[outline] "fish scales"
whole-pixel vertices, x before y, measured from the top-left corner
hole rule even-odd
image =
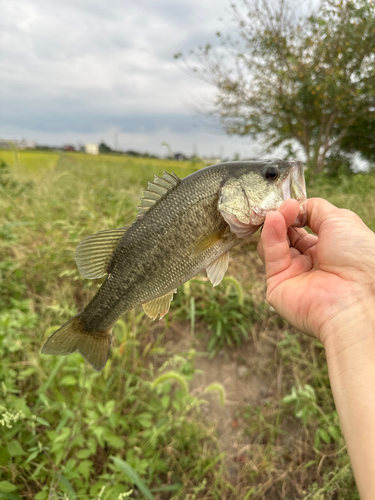
[[[217,258],[241,240],[231,233],[224,241],[193,258],[189,258],[198,239],[228,225],[224,220],[217,208],[219,190],[227,175],[227,168],[217,170],[199,171],[199,189],[192,189],[197,183],[197,179],[190,176],[184,179],[169,195],[133,224],[124,235],[113,256],[114,264],[107,279],[81,317],[86,327],[92,330],[108,328],[120,316],[138,304],[147,302],[176,288],[206,267],[213,257]],[[126,267],[120,264],[126,262]]]
[[[220,282],[226,271],[229,259],[228,250],[242,240],[252,235],[262,224],[267,213],[278,208],[284,200],[293,197],[300,203],[301,209],[295,224],[300,227],[304,225],[305,214],[303,208],[306,197],[306,191],[302,164],[298,162],[289,162],[277,159],[225,163],[210,166],[196,172],[181,180],[177,176],[166,173],[149,185],[141,204],[137,218],[131,226],[103,231],[87,238],[78,245],[76,255],[78,268],[85,277],[92,279],[107,275],[106,279],[94,297],[84,310],[69,320],[47,340],[42,350],[43,354],[64,355],[77,351],[97,370],[102,370],[109,356],[113,324],[126,312],[141,304],[151,318],[162,317],[167,313],[175,290],[205,268],[209,278],[214,286]]]

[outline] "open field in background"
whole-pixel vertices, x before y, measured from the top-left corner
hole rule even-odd
[[[200,165],[150,159],[49,153],[0,151],[0,208],[0,498],[23,499],[181,499],[353,500],[358,498],[329,386],[324,350],[319,343],[296,332],[265,303],[264,269],[256,253],[257,236],[233,249],[227,276],[214,290],[203,274],[179,289],[166,318],[152,323],[139,308],[123,317],[115,327],[112,357],[101,374],[94,371],[77,353],[68,357],[41,356],[40,349],[46,337],[90,301],[101,280],[89,281],[80,276],[74,262],[74,249],[85,236],[107,228],[120,226],[133,221],[143,188],[164,169],[183,177],[197,169]],[[355,210],[375,231],[375,173],[328,179],[320,176],[308,190],[309,196],[323,196],[337,205]]]

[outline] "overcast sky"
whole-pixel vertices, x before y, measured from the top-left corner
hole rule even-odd
[[[116,142],[121,149],[134,149],[159,154],[167,152],[160,142],[167,141],[175,152],[180,151],[188,155],[193,154],[231,157],[237,152],[243,157],[255,156],[262,150],[248,139],[230,138],[220,132],[219,128],[196,116],[193,104],[196,100],[210,102],[216,89],[183,71],[172,55],[178,52],[186,52],[214,39],[216,31],[226,29],[220,18],[230,22],[230,0],[12,0],[3,0],[0,21],[0,138],[28,139],[47,144],[81,143],[105,141],[113,148]]]

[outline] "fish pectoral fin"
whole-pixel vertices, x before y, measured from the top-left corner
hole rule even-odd
[[[192,258],[194,258],[213,246],[221,240],[225,231],[225,227],[224,229],[220,229],[212,233],[205,237],[196,244],[190,256]]]
[[[149,302],[142,304],[144,311],[149,317],[153,319],[153,320],[157,318],[158,314],[160,314],[160,320],[168,313],[172,299],[173,299],[173,295],[176,291],[169,292],[162,296],[156,298]]]
[[[101,231],[84,239],[76,248],[75,257],[76,263],[79,271],[86,279],[94,279],[99,278],[108,273],[108,266],[113,253],[122,237],[130,226],[125,226],[120,228]]]
[[[209,279],[214,287],[218,285],[222,280],[226,271],[227,271],[229,262],[229,252],[226,252],[219,257],[206,268],[206,272]]]
[[[80,315],[76,315],[67,322],[58,330],[52,334],[42,348],[42,354],[59,355],[68,355],[77,351],[92,365],[94,369],[98,371],[102,370],[108,360],[112,334],[110,330],[102,332],[87,332],[84,328],[80,319]]]

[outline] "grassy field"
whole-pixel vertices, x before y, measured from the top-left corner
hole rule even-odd
[[[263,266],[256,254],[256,237],[232,250],[228,276],[214,290],[203,275],[182,286],[173,300],[170,313],[162,321],[151,322],[139,308],[125,315],[114,327],[114,345],[111,358],[102,372],[96,373],[77,353],[67,357],[41,356],[40,349],[48,335],[85,305],[95,293],[101,280],[89,281],[79,275],[74,260],[74,249],[85,236],[107,228],[120,226],[133,221],[143,188],[164,169],[183,177],[198,169],[197,164],[116,156],[0,151],[0,384],[0,498],[13,499],[182,499],[353,500],[358,498],[331,393],[322,345],[297,333],[266,304]],[[309,189],[309,196],[323,196],[337,205],[355,210],[375,231],[375,174],[358,174],[352,177],[320,178]]]

